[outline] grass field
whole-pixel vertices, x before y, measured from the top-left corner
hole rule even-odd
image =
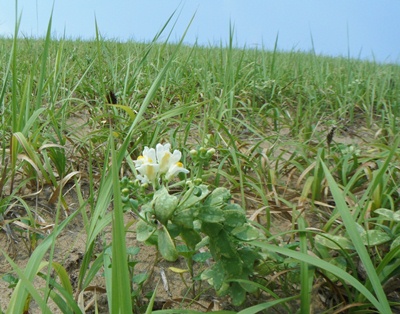
[[[159,42],[157,35],[150,43],[121,43],[103,39],[99,33],[94,41],[51,40],[51,24],[44,39],[0,39],[0,113],[0,158],[1,276],[1,310],[6,313],[151,313],[185,313],[210,309],[224,313],[388,313],[400,311],[400,231],[399,186],[400,66],[341,58],[328,58],[309,53],[236,49],[231,43],[212,48]],[[179,164],[188,169],[166,183],[164,189],[137,181],[139,158],[146,146],[154,149],[158,143],[170,143],[172,149],[181,151]],[[181,293],[167,291],[168,279]],[[164,198],[176,205],[170,208],[164,204]],[[143,261],[150,267],[139,268]]]

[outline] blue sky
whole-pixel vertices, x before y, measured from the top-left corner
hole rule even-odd
[[[379,61],[400,63],[400,0],[240,0],[110,0],[55,0],[52,29],[54,36],[61,37],[65,34],[67,38],[93,39],[95,35],[95,17],[101,33],[107,39],[150,41],[161,28],[175,9],[178,11],[173,20],[176,24],[171,37],[171,41],[178,40],[188,25],[191,18],[195,13],[194,20],[185,39],[186,44],[198,43],[204,45],[227,43],[229,39],[229,24],[234,25],[234,43],[240,47],[273,49],[275,41],[278,35],[278,49],[285,51],[310,51],[314,48],[317,54],[337,56],[347,56],[349,52],[352,57]],[[18,9],[22,16],[20,34],[28,36],[41,36],[45,34],[53,3],[49,0],[19,0]],[[15,23],[15,2],[11,0],[0,0],[0,35],[12,36]]]

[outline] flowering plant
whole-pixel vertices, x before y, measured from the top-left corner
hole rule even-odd
[[[176,261],[181,254],[187,261],[189,271],[193,278],[192,257],[202,248],[207,247],[209,255],[216,261],[212,266],[202,272],[201,279],[206,280],[213,286],[219,294],[228,294],[236,296],[233,302],[239,304],[244,301],[246,292],[252,290],[248,287],[243,287],[233,279],[249,279],[253,272],[253,264],[259,257],[255,248],[249,246],[246,242],[258,238],[261,234],[246,219],[245,212],[239,205],[231,202],[231,195],[227,189],[219,187],[210,192],[209,185],[203,184],[201,178],[192,177],[192,180],[180,181],[180,189],[177,183],[173,185],[174,189],[169,190],[171,182],[179,174],[190,174],[189,170],[184,167],[181,161],[182,153],[175,149],[172,154],[170,144],[157,144],[155,149],[145,147],[142,154],[134,162],[137,173],[136,180],[130,180],[126,178],[122,179],[122,196],[127,208],[137,213],[139,219],[136,226],[137,240],[149,244],[156,245],[163,258],[168,261]],[[201,148],[190,152],[198,173],[204,173],[198,169],[203,165],[208,165],[216,149],[208,149]],[[185,245],[176,245],[183,242]],[[153,189],[149,190],[149,184]]]
[[[168,181],[181,172],[185,173],[189,173],[188,169],[183,168],[183,165],[180,161],[182,153],[176,149],[171,155],[170,148],[170,144],[168,143],[164,145],[160,144],[155,145],[157,149],[145,147],[143,153],[135,162],[136,169],[140,174],[136,176],[143,184],[150,183],[156,188],[158,184],[157,180],[164,179]]]

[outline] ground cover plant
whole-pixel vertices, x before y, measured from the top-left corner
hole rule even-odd
[[[98,29],[94,41],[51,39],[51,19],[46,38],[37,39],[19,37],[1,39],[0,85],[1,135],[0,183],[1,251],[1,311],[8,313],[150,313],[203,312],[211,310],[227,313],[387,313],[399,311],[400,234],[399,229],[399,160],[400,66],[342,58],[326,58],[312,53],[268,51],[234,48],[232,31],[229,42],[218,47],[187,46],[160,40],[170,22],[148,43],[123,43],[103,39]]]

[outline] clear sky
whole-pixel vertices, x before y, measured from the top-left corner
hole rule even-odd
[[[185,43],[191,44],[196,41],[201,45],[224,44],[228,43],[230,22],[234,27],[234,43],[239,47],[274,49],[275,41],[278,35],[278,49],[285,51],[310,51],[314,48],[317,54],[337,56],[351,56],[355,58],[375,60],[379,62],[393,62],[400,63],[400,0],[239,0],[77,0],[54,0],[53,23],[52,30],[54,36],[70,38],[93,39],[95,35],[95,18],[103,38],[121,40],[150,41],[162,27],[176,8],[177,12],[173,19],[176,23],[170,41],[178,40],[188,25],[191,18],[195,13],[194,20],[185,39]],[[20,35],[31,36],[44,36],[46,31],[53,3],[49,0],[18,0],[18,10],[22,15]],[[12,36],[15,24],[15,2],[11,0],[0,0],[0,35]],[[163,33],[165,39],[169,31]]]

